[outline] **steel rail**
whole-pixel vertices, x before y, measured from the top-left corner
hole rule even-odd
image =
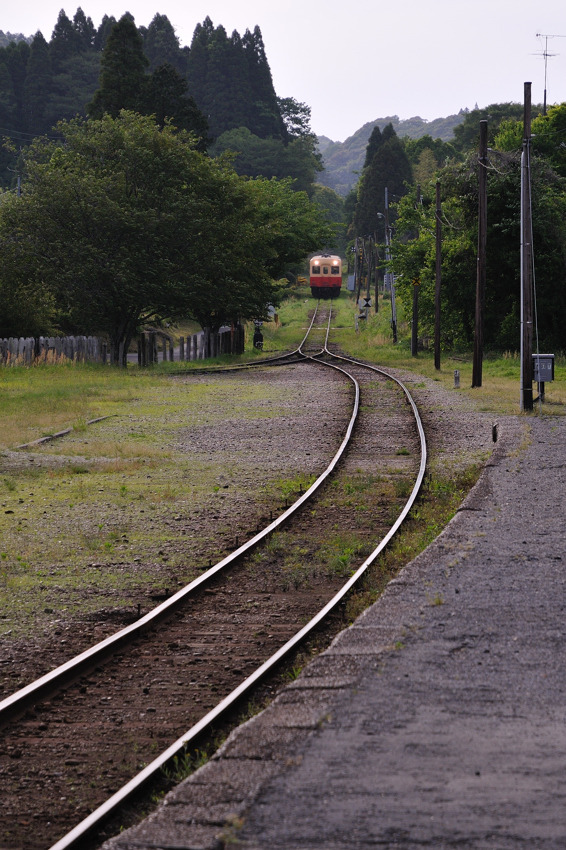
[[[77,846],[79,842],[110,817],[124,802],[142,789],[166,764],[185,750],[189,744],[237,702],[284,658],[304,640],[343,599],[373,563],[399,529],[413,506],[423,482],[427,458],[426,438],[418,410],[408,390],[400,380],[380,369],[352,359],[333,354],[327,348],[331,317],[330,313],[325,341],[324,352],[330,356],[379,373],[399,385],[409,400],[418,430],[421,453],[419,469],[415,483],[402,511],[391,528],[373,551],[336,594],[309,622],[217,705],[125,785],[73,829],[52,846],[49,850],[68,850]],[[356,385],[356,407],[359,402],[359,385],[355,378],[340,367],[315,358],[309,355],[302,355],[322,365],[338,370],[349,377]],[[354,429],[352,419],[348,431]]]
[[[304,357],[301,349],[305,342],[312,328],[318,312],[320,301],[318,301],[316,306],[309,326],[303,339],[296,348],[289,352],[274,357],[266,358],[226,367],[200,368],[190,373],[185,370],[177,372],[169,372],[168,374],[180,375],[195,374],[210,374],[241,371],[251,369],[258,366],[271,365],[275,363],[281,363],[282,366],[292,357],[299,355]],[[298,360],[295,362],[302,362]]]
[[[129,641],[135,634],[139,634],[156,624],[170,613],[201,586],[253,548],[277,529],[307,501],[320,487],[333,471],[345,451],[352,434],[359,408],[359,385],[354,381],[355,394],[351,416],[343,439],[337,451],[326,468],[300,497],[272,522],[243,544],[165,601],[131,624],[103,640],[0,701],[0,727],[9,721],[59,686],[74,680],[109,654]]]

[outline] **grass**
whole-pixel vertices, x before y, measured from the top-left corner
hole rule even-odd
[[[36,447],[27,461],[14,468],[7,453],[0,481],[0,534],[0,613],[19,610],[14,633],[25,632],[39,608],[71,611],[83,588],[90,585],[96,592],[89,604],[94,611],[108,603],[132,605],[132,588],[149,587],[156,577],[143,566],[148,550],[156,562],[168,557],[169,574],[181,580],[192,576],[191,552],[199,550],[199,563],[215,557],[215,541],[224,531],[220,522],[212,522],[203,535],[181,536],[170,515],[189,513],[195,504],[205,506],[212,517],[224,497],[226,481],[237,483],[238,459],[219,449],[213,456],[179,455],[175,447],[177,434],[237,418],[264,419],[288,410],[293,400],[283,399],[265,382],[250,384],[244,376],[233,379],[229,388],[209,374],[203,383],[172,380],[169,373],[179,371],[179,364],[162,363],[148,371],[66,363],[0,370],[2,398],[0,451],[8,452],[20,444],[71,426],[74,430],[66,439]],[[440,370],[435,370],[431,351],[410,357],[406,326],[400,321],[400,344],[392,345],[388,301],[354,333],[356,307],[345,292],[332,306],[337,310],[330,338],[351,355],[412,374],[407,383],[417,389],[432,380],[469,399],[471,404],[496,416],[518,413],[519,361],[515,352],[485,358],[483,387],[471,390],[471,356],[442,354]],[[438,534],[454,508],[436,510],[446,499],[454,505],[466,489],[436,475],[427,485],[432,514],[421,504],[402,535],[384,557],[406,562]],[[387,504],[406,495],[407,485],[400,474],[383,477],[350,475],[338,491],[329,489],[326,507],[356,511],[349,526],[356,530],[367,513],[388,509]],[[313,570],[346,575],[366,544],[360,535],[341,539],[337,529],[336,538],[317,546],[298,542],[303,554],[288,558],[282,579],[292,587],[309,582]],[[307,289],[297,290],[279,311],[279,323],[264,323],[265,352],[294,349],[304,336],[308,312],[316,306]],[[259,514],[261,501],[293,499],[312,482],[298,470],[286,478],[266,474],[257,497]],[[542,413],[563,413],[566,400],[564,358],[556,357],[556,382],[547,385]],[[134,573],[111,567],[121,561],[139,563]],[[275,536],[271,545],[289,549],[289,542]],[[454,389],[453,369],[459,369],[461,389]],[[89,427],[87,421],[104,415],[111,418]],[[384,576],[392,574],[388,560],[382,566]],[[191,364],[186,367],[194,371],[204,364]],[[401,447],[396,453],[401,456],[409,451]]]
[[[446,388],[470,398],[483,411],[503,415],[519,413],[520,396],[520,361],[518,352],[485,353],[482,370],[482,387],[472,389],[472,352],[441,352],[440,370],[435,370],[433,351],[419,351],[417,358],[410,355],[410,329],[398,305],[398,344],[392,343],[390,300],[380,300],[379,313],[370,315],[369,320],[360,321],[358,331],[354,332],[357,308],[349,293],[342,292],[339,298],[332,302],[336,315],[333,321],[330,339],[348,354],[383,367],[410,371],[438,382]],[[265,348],[280,346],[283,339],[291,348],[300,341],[299,331],[307,326],[303,318],[302,327],[298,319],[300,307],[314,309],[316,305],[315,299],[309,297],[309,290],[305,287],[296,291],[293,301],[280,309],[279,315],[285,335],[278,329],[269,325],[264,328]],[[555,363],[555,382],[545,384],[545,404],[535,406],[535,413],[543,413],[563,415],[566,402],[566,356],[556,352]],[[454,370],[460,371],[460,389],[454,390]],[[534,384],[535,395],[539,394]]]
[[[195,576],[203,563],[224,554],[223,543],[235,535],[222,519],[222,506],[237,485],[240,465],[247,461],[233,454],[230,443],[203,452],[199,439],[187,447],[186,436],[199,429],[213,436],[216,425],[229,430],[231,419],[265,419],[293,408],[293,394],[283,399],[269,380],[251,383],[244,374],[226,382],[207,375],[206,382],[183,382],[157,370],[140,374],[137,369],[120,370],[82,365],[1,370],[7,399],[2,411],[3,471],[0,477],[0,534],[3,556],[0,562],[0,633],[22,637],[45,621],[71,616],[84,603],[86,614],[110,607],[136,607],[155,586],[174,588]],[[19,444],[74,424],[80,416],[80,425],[62,440],[35,446],[26,453],[10,453]],[[308,482],[297,469],[287,482],[279,482],[275,471],[266,471],[261,484],[280,493]],[[261,513],[262,490],[245,495],[251,512]],[[86,428],[81,422],[109,413],[113,416]]]
[[[426,478],[418,499],[403,526],[402,532],[396,536],[366,572],[359,586],[350,596],[347,605],[347,618],[351,622],[371,604],[377,599],[390,579],[406,564],[413,559],[434,540],[454,515],[467,493],[478,479],[482,468],[480,464],[474,464],[454,474],[430,476]],[[429,603],[436,605],[442,604],[441,596],[435,596]]]

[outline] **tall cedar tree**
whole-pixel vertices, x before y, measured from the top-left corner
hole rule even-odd
[[[249,129],[261,138],[285,138],[286,134],[284,123],[280,113],[261,32],[259,26],[255,26],[252,33],[246,29],[242,42],[248,66],[248,78],[250,82],[252,97],[252,123]]]
[[[149,69],[152,73],[159,65],[169,64],[180,74],[186,74],[186,56],[180,47],[179,40],[171,23],[165,15],[156,14],[147,29],[143,33],[143,44],[144,52],[149,61]]]
[[[157,67],[153,73],[146,82],[146,113],[154,115],[160,128],[164,127],[169,118],[178,129],[193,132],[197,138],[196,149],[200,151],[205,151],[210,143],[208,123],[192,97],[188,93],[188,87],[185,80],[172,65],[166,63]]]
[[[87,109],[89,116],[93,118],[101,118],[105,113],[116,118],[122,109],[137,111],[143,109],[146,69],[149,63],[143,51],[143,40],[131,16],[126,13],[112,29],[108,37],[101,59],[100,85]]]
[[[52,123],[47,111],[52,83],[52,72],[49,48],[42,34],[38,32],[32,42],[27,65],[24,92],[26,115],[26,126],[29,132],[39,135],[48,131]]]
[[[377,146],[369,164],[364,169],[360,179],[353,223],[354,235],[363,236],[377,234],[378,239],[384,239],[385,190],[387,187],[390,204],[404,195],[407,190],[406,184],[411,182],[412,178],[411,166],[392,125],[388,124],[383,130],[379,145],[377,134],[372,134],[372,144]]]

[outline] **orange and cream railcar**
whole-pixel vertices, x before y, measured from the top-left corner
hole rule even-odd
[[[342,260],[338,255],[323,254],[313,256],[310,260],[310,286],[313,297],[318,298],[333,298],[338,297],[342,283]]]

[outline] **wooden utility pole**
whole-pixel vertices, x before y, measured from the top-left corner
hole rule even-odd
[[[412,315],[411,338],[411,355],[415,358],[418,354],[418,301],[419,287],[420,283],[419,279],[413,279],[413,294]],[[417,204],[417,208],[419,208],[421,203],[421,192],[420,185],[417,185],[416,200]]]
[[[411,324],[411,356],[416,357],[418,353],[419,341],[419,289],[420,281],[418,277],[413,280],[413,320]],[[420,185],[417,185],[417,210],[421,204],[421,189]]]
[[[440,303],[441,281],[441,210],[440,187],[440,181],[437,180],[436,185],[436,260],[435,283],[435,327],[434,350],[434,361],[435,369],[440,370]]]
[[[391,308],[391,324],[393,339],[393,343],[397,344],[397,320],[394,281],[390,266],[391,258],[391,229],[389,219],[388,189],[386,186],[385,191],[385,258],[386,262],[385,279],[385,291],[389,287]]]
[[[524,123],[523,146],[521,160],[521,379],[520,410],[533,411],[533,371],[532,354],[533,332],[533,290],[532,267],[533,263],[530,170],[531,114],[531,83],[527,81],[524,85]]]
[[[472,387],[482,387],[483,336],[485,301],[486,270],[487,206],[487,120],[480,120],[480,127],[478,202],[478,236],[477,269],[474,347],[472,383]]]

